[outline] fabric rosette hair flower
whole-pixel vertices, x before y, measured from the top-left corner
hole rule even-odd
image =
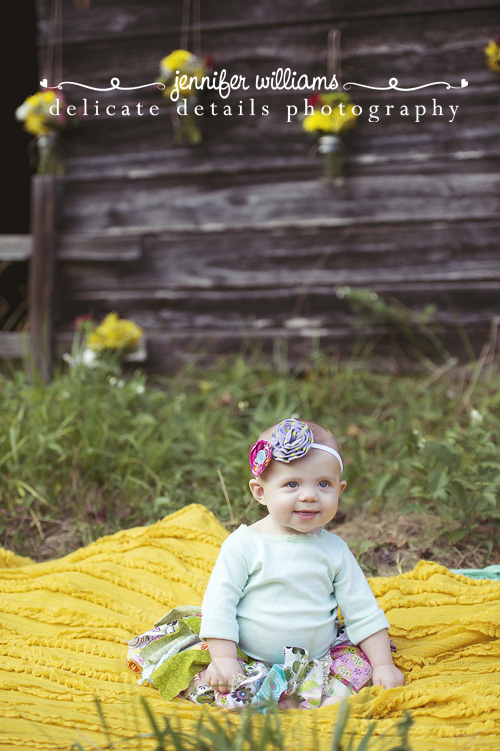
[[[496,39],[490,40],[488,44],[484,49],[486,57],[487,66],[494,72],[500,73],[500,35]]]
[[[64,131],[77,125],[76,116],[67,117],[67,104],[61,92],[56,93],[52,90],[38,92],[26,98],[24,102],[16,109],[15,116],[18,121],[23,122],[25,131],[35,136],[37,144],[39,157],[37,173],[48,174],[63,174],[63,168],[60,141],[60,134]]]
[[[259,440],[250,447],[249,458],[252,475],[256,478],[267,468],[273,458],[280,462],[287,463],[305,456],[312,447],[329,453],[336,458],[340,466],[341,474],[343,470],[343,464],[342,459],[338,451],[330,446],[314,442],[314,435],[310,427],[305,423],[295,418],[287,418],[276,425],[273,430],[270,441]]]
[[[327,181],[341,183],[346,155],[346,150],[340,134],[352,129],[356,124],[356,116],[353,111],[354,105],[349,95],[345,93],[320,93],[308,98],[308,105],[313,108],[313,112],[306,115],[302,120],[302,129],[318,137],[318,152],[323,156],[324,176]]]
[[[276,460],[287,463],[291,461],[305,456],[313,442],[313,434],[310,428],[304,423],[294,418],[289,418],[281,422],[274,428],[271,440],[273,448],[273,456]]]
[[[250,449],[249,458],[252,475],[255,477],[259,476],[268,466],[272,459],[272,445],[266,441],[260,440],[255,443]]]
[[[305,456],[313,443],[313,434],[310,428],[304,423],[294,418],[288,418],[276,425],[273,431],[270,442],[259,440],[251,447],[249,457],[251,470],[254,477],[258,477],[267,467],[273,458],[278,461],[287,463]]]

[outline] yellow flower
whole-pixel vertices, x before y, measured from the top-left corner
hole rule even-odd
[[[133,349],[138,343],[143,334],[143,330],[136,324],[132,321],[125,319],[120,319],[115,311],[106,316],[100,325],[89,334],[87,341],[87,347],[97,352],[109,349],[119,350],[124,349]]]
[[[35,112],[29,112],[26,117],[24,125],[24,130],[33,135],[37,136],[42,135],[46,135],[50,132],[50,128],[43,116]]]
[[[484,49],[487,61],[487,64],[490,69],[495,72],[500,72],[500,45],[498,41],[490,40],[488,44]]]
[[[160,65],[160,70],[163,76],[163,81],[166,85],[163,95],[168,98],[173,89],[177,71],[179,74],[179,80],[183,76],[187,76],[187,81],[182,85],[178,82],[177,87],[181,97],[187,97],[196,95],[197,91],[195,82],[199,83],[206,74],[206,69],[201,60],[196,56],[185,50],[176,50],[161,60]]]
[[[189,51],[183,50],[175,50],[161,60],[160,65],[162,72],[172,71],[174,73],[178,70],[181,72],[189,63],[194,56]]]
[[[16,111],[16,118],[24,122],[24,129],[28,132],[35,136],[46,135],[54,131],[58,127],[59,123],[58,119],[50,113],[50,107],[56,102],[56,95],[54,91],[40,91],[28,97]]]
[[[330,134],[337,134],[344,130],[351,128],[355,124],[356,118],[352,111],[352,105],[348,105],[344,107],[344,114],[342,115],[339,107],[333,108],[331,113],[324,113],[319,110],[315,110],[314,113],[306,116],[303,121],[303,128],[308,132],[318,132]]]

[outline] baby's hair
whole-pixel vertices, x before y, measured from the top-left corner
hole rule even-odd
[[[300,420],[310,428],[313,434],[314,442],[317,443],[323,444],[331,448],[340,453],[340,447],[335,437],[330,430],[319,424],[312,421],[304,420]],[[270,440],[274,429],[278,423],[277,423],[265,429],[258,439],[260,440]]]

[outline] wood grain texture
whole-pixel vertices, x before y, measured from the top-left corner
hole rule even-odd
[[[92,92],[73,87],[64,92],[77,104],[86,96],[89,111],[98,101],[99,115],[86,115],[67,141],[63,204],[58,229],[59,318],[57,337],[62,342],[75,315],[92,311],[98,318],[113,309],[135,320],[148,331],[148,365],[161,371],[191,357],[202,345],[218,352],[233,351],[249,340],[271,353],[275,339],[283,336],[297,357],[320,345],[328,350],[353,343],[353,315],[334,290],[339,286],[366,287],[396,298],[418,311],[431,302],[439,306],[439,322],[451,348],[459,347],[458,320],[480,350],[499,311],[500,257],[498,250],[500,199],[499,78],[485,66],[483,47],[500,26],[500,9],[496,0],[445,0],[330,2],[221,3],[208,0],[202,6],[202,53],[214,55],[216,70],[244,76],[250,87],[223,100],[213,91],[204,97],[203,142],[198,148],[174,143],[170,103],[153,87],[134,91]],[[65,2],[63,12],[63,78],[105,88],[116,75],[126,87],[156,81],[161,58],[180,45],[182,2],[93,2],[87,10]],[[447,90],[442,86],[405,91],[375,91],[354,87],[350,92],[363,111],[345,140],[348,157],[343,185],[334,189],[321,181],[321,161],[292,108],[302,114],[309,92],[256,90],[254,78],[288,66],[311,77],[326,73],[326,37],[333,26],[342,33],[342,80],[384,87],[393,76],[407,89],[432,81],[469,82],[468,87]],[[50,0],[38,0],[40,49],[48,33]],[[360,332],[388,342],[389,331],[372,326]],[[107,116],[104,108],[112,103],[119,114],[127,106],[131,114]],[[368,121],[370,107],[378,106],[378,121]]]
[[[281,27],[320,21],[324,23],[351,20],[360,26],[375,22],[379,19],[387,22],[387,18],[406,19],[410,27],[414,16],[423,14],[432,19],[438,17],[451,18],[460,11],[467,12],[483,10],[493,13],[499,8],[496,0],[442,0],[438,2],[431,0],[382,0],[375,4],[370,0],[359,0],[355,3],[345,0],[340,0],[333,5],[329,0],[309,0],[301,3],[277,0],[270,5],[266,0],[259,0],[250,4],[222,3],[217,0],[204,0],[201,15],[202,29],[209,30],[214,28],[230,29],[277,26]],[[64,38],[67,44],[85,41],[92,37],[121,38],[163,33],[180,34],[182,19],[182,2],[162,3],[151,0],[139,4],[132,0],[114,1],[99,3],[94,0],[87,9],[66,2],[63,10],[64,26]],[[51,0],[37,0],[40,39],[45,39],[48,33],[51,4]]]

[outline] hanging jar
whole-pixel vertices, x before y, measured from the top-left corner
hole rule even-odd
[[[346,158],[346,149],[341,139],[338,135],[321,135],[318,141],[318,153],[322,155],[323,167],[323,176],[326,181],[339,185],[343,183],[343,169]]]
[[[60,137],[57,132],[50,133],[38,136],[36,142],[38,154],[38,159],[37,170],[38,174],[45,174],[64,175],[64,168],[62,156],[62,146]]]

